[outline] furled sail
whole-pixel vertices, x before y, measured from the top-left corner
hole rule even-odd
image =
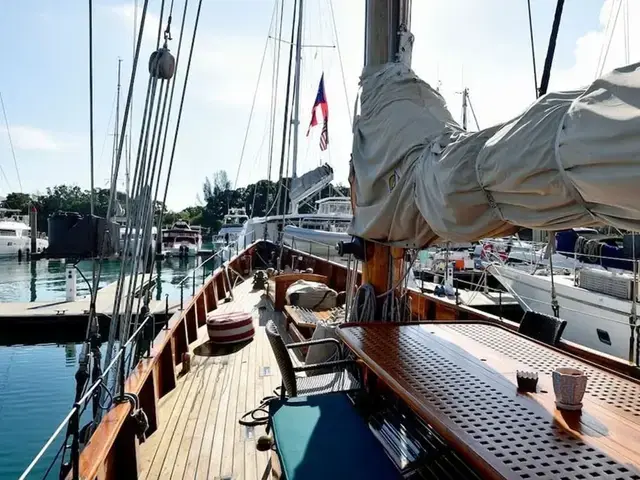
[[[465,132],[453,119],[441,95],[402,63],[393,63],[374,70],[365,70],[361,80],[361,110],[354,127],[352,186],[356,207],[349,234],[403,247],[420,247],[442,240],[461,242],[512,234],[522,227],[547,230],[559,230],[580,226],[608,224],[627,229],[640,230],[640,63],[620,68],[595,81],[586,89],[547,94],[539,99],[521,115],[508,122],[477,132]]]

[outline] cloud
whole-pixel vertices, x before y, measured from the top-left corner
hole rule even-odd
[[[412,66],[420,76],[433,85],[441,83],[441,90],[456,120],[461,116],[461,89],[470,88],[472,103],[482,129],[508,120],[528,107],[535,99],[529,42],[526,2],[500,2],[502,13],[498,16],[482,2],[423,0],[413,3],[412,30],[416,37]],[[346,182],[352,137],[349,120],[357,93],[363,58],[364,38],[364,1],[332,1],[338,38],[334,36],[330,2],[306,2],[304,45],[325,45],[303,49],[300,113],[298,172],[302,173],[325,161],[332,163],[338,181]],[[203,18],[197,40],[184,114],[210,133],[196,136],[187,131],[181,132],[185,162],[192,158],[205,158],[213,150],[217,154],[206,167],[205,175],[223,167],[234,179],[265,43],[269,18],[253,15],[248,23],[211,26],[211,10]],[[558,52],[551,78],[551,89],[577,88],[593,80],[603,43],[607,37],[606,26],[612,9],[619,0],[605,0],[601,9],[598,27],[581,35],[576,39],[568,62],[566,52]],[[268,142],[263,142],[271,98],[271,77],[274,41],[272,40],[265,60],[241,175],[240,185],[266,176],[266,153]],[[305,137],[319,78],[323,71],[331,113],[329,150],[321,153],[318,147],[318,127]],[[272,172],[277,175],[280,153],[288,48],[283,44],[281,60]],[[623,17],[621,12],[605,66],[605,71],[624,63]],[[640,2],[629,2],[631,61],[640,51]],[[551,7],[536,30],[538,65],[542,66],[553,10]],[[133,4],[112,7],[112,12],[121,19],[123,28],[131,31],[133,19]],[[145,38],[154,43],[158,22],[157,11],[148,17]],[[174,35],[173,50],[177,48],[178,20],[172,29]],[[338,41],[343,69],[335,46]],[[290,19],[285,19],[285,31],[290,27]],[[190,39],[191,31],[185,31],[185,38]]]
[[[127,3],[108,7],[108,11],[128,27],[130,33],[133,34],[134,20],[136,21],[136,36],[139,30],[139,25],[142,15],[142,7],[138,6],[137,11],[134,3]],[[156,42],[157,40],[159,20],[159,15],[154,12],[147,10],[145,25],[143,33],[143,44],[146,44],[151,41]]]
[[[74,135],[56,133],[36,127],[25,125],[15,125],[10,127],[9,131],[15,150],[36,151],[61,152],[66,152],[76,150],[81,146],[82,140]],[[3,139],[8,144],[7,128],[0,128]]]
[[[600,11],[599,20],[600,24],[598,29],[586,32],[577,40],[574,52],[575,62],[570,68],[553,71],[551,87],[561,89],[568,89],[584,86],[592,82],[599,75],[604,74],[613,69],[637,61],[640,54],[640,2],[620,0],[605,0]],[[628,44],[625,40],[625,34],[628,39]]]

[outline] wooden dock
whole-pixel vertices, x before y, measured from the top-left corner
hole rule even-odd
[[[457,290],[460,304],[476,308],[487,307],[493,307],[513,305],[517,305],[517,301],[509,292],[483,291],[481,287],[476,290],[467,290],[460,288]],[[436,283],[426,281],[418,282],[420,287],[424,286],[424,292],[432,293],[437,285]],[[456,297],[438,297],[444,300],[456,304]]]
[[[57,301],[23,302],[12,302],[0,303],[0,320],[8,318],[70,316],[85,316],[89,314],[90,296],[88,295],[71,302],[65,300]],[[117,286],[117,280],[99,290],[96,299],[96,310],[99,315],[112,315]],[[140,274],[136,283],[135,297],[150,287],[156,281],[156,276],[150,279],[146,274],[144,280],[144,285],[141,285],[144,275]],[[165,311],[165,302],[152,300],[150,307],[151,313],[160,313]],[[127,293],[131,275],[124,280],[124,292]],[[120,311],[124,312],[126,296],[124,294]]]
[[[0,303],[0,344],[59,342],[81,341],[85,335],[90,304],[90,296],[86,295],[72,302],[65,301],[15,302]],[[106,336],[110,324],[108,320],[113,314],[113,308],[118,282],[113,282],[98,291],[96,299],[96,311],[98,315],[101,335]],[[150,300],[150,313],[154,315],[157,323],[164,323],[179,307],[179,302],[169,302],[167,313],[166,300]],[[142,285],[142,274],[139,274],[134,295],[133,311],[137,311],[139,294],[150,288],[156,280],[155,275],[151,280],[147,274]],[[123,295],[119,312],[124,313],[126,305],[126,295]],[[126,294],[132,275],[124,280],[124,290]]]

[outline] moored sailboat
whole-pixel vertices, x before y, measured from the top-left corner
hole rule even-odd
[[[354,215],[351,233],[359,237],[343,251],[351,256],[349,268],[291,248],[259,239],[212,273],[182,311],[173,317],[125,382],[123,370],[119,384],[118,405],[108,411],[83,451],[79,452],[78,404],[70,416],[73,478],[264,478],[275,473],[281,478],[479,478],[559,478],[575,476],[634,479],[640,476],[640,459],[632,441],[640,430],[640,385],[637,366],[593,352],[562,339],[558,319],[535,318],[548,327],[540,331],[528,321],[520,326],[486,313],[407,288],[407,257],[437,238],[467,241],[517,229],[525,207],[509,208],[507,192],[494,189],[465,196],[475,207],[468,215],[460,212],[462,190],[468,193],[471,165],[487,145],[501,149],[500,141],[518,133],[494,128],[469,135],[457,132],[441,99],[408,68],[412,43],[409,1],[367,0],[366,70],[363,76],[362,113],[355,126],[352,188]],[[287,285],[306,276],[346,294],[349,323],[343,323],[327,344],[339,344],[349,355],[329,362],[303,362],[288,352],[322,343],[285,344],[287,329],[274,326],[286,312],[287,324],[319,326],[319,313],[285,304]],[[256,328],[254,341],[223,348],[207,340],[207,327],[218,331],[239,318]],[[531,221],[537,226],[586,224],[592,221],[572,202],[568,208],[540,209]],[[417,184],[450,167],[468,175],[439,177],[441,190],[449,190],[436,206],[449,199],[454,206],[429,216],[423,200],[428,186]],[[567,369],[584,384],[584,396],[566,405],[553,394]],[[538,127],[548,134],[552,130],[539,110],[544,99],[511,126],[514,130]],[[299,272],[276,274],[263,298],[264,275],[249,276],[253,271],[274,268],[275,259]],[[614,218],[619,204],[603,199],[591,208],[604,218]],[[382,179],[371,174],[374,161],[393,166]],[[640,218],[637,199],[632,194],[625,219]],[[519,373],[535,373],[534,386],[520,389]],[[598,183],[585,178],[592,200],[597,196]],[[383,129],[381,118],[392,119],[399,132]],[[226,313],[227,320],[213,321],[208,312]],[[384,217],[390,211],[403,213],[394,220]],[[268,423],[271,438],[259,437]],[[325,384],[327,368],[337,375]],[[554,191],[549,202],[557,201],[562,192]],[[415,198],[408,193],[414,185],[419,189]],[[382,155],[383,139],[389,156]],[[278,386],[277,394],[265,399]]]

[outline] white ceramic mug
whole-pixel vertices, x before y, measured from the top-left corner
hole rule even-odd
[[[585,373],[580,370],[572,368],[558,368],[553,371],[552,375],[554,392],[556,397],[556,406],[561,409],[570,410],[579,410],[582,406],[582,401],[586,388],[588,378]]]

